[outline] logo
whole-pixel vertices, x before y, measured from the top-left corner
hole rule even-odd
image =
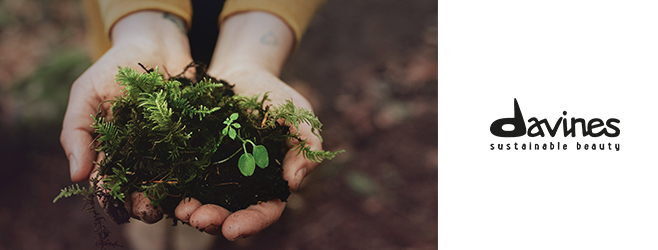
[[[529,126],[527,126],[517,99],[515,97],[514,102],[514,116],[510,118],[501,118],[494,121],[490,126],[490,131],[492,135],[505,138],[520,137],[526,135],[530,137],[544,136],[556,137],[561,129],[563,137],[575,137],[579,135],[583,137],[599,137],[603,136],[610,137],[618,137],[621,133],[619,126],[621,120],[614,118],[610,118],[605,120],[598,118],[593,118],[589,120],[573,117],[567,118],[567,111],[562,112],[564,117],[560,117],[552,124],[545,118],[540,120],[534,116],[527,120]],[[613,149],[613,143],[603,143],[583,144],[576,142],[576,149],[595,150]],[[554,150],[554,143],[550,141],[550,145],[545,143],[541,148],[539,144],[534,144],[535,150],[544,149]],[[521,144],[521,150],[532,150],[533,146],[532,142]],[[519,143],[507,143],[507,150],[511,150],[514,144],[514,149],[518,150]],[[561,142],[557,142],[557,149],[567,150],[567,144]],[[498,149],[503,150],[505,144],[498,143]],[[614,144],[616,151],[619,151],[619,143]],[[495,150],[494,143],[491,143],[491,150]],[[511,125],[512,129],[505,129],[506,125]]]
[[[569,124],[569,119],[561,117],[552,125],[545,119],[540,120],[535,117],[531,118],[527,121],[531,124],[526,132],[525,122],[518,103],[515,97],[514,102],[514,118],[502,118],[493,122],[490,127],[490,132],[494,135],[500,137],[519,137],[527,134],[528,136],[533,137],[540,136],[545,137],[544,127],[551,137],[555,137],[561,125],[565,137],[570,136],[575,137],[577,133],[576,131],[579,126],[583,137],[587,136],[596,137],[604,135],[608,137],[617,137],[620,133],[620,129],[615,125],[620,123],[619,119],[613,118],[607,119],[605,123],[599,118],[594,118],[588,121],[582,118],[578,118],[572,117]],[[508,124],[513,125],[514,129],[510,131],[504,131],[503,126]],[[567,112],[563,110],[563,115],[566,116]]]

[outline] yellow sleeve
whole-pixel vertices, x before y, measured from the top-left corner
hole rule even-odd
[[[311,19],[319,8],[324,4],[325,0],[227,0],[221,13],[219,19],[220,27],[223,20],[229,16],[240,12],[253,11],[263,11],[271,13],[278,16],[288,24],[293,31],[295,36],[296,45],[299,43]]]
[[[192,10],[191,2],[188,0],[98,0],[99,4],[101,17],[104,25],[104,33],[109,37],[112,26],[121,18],[134,12],[142,10],[157,10],[170,13],[180,17],[186,22],[187,29],[191,28]]]
[[[134,12],[142,10],[158,10],[171,13],[185,20],[188,31],[191,26],[192,12],[192,8],[190,0],[83,0],[83,7],[85,12],[87,36],[87,40],[89,44],[91,60],[95,61],[111,47],[110,32],[113,25],[120,19]]]

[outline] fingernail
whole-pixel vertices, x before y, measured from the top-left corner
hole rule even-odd
[[[70,166],[70,170],[71,178],[76,174],[79,168],[79,167],[75,158],[73,154],[72,153],[69,157]]]
[[[300,187],[303,180],[306,175],[307,171],[307,169],[306,168],[302,168],[296,172],[295,177],[295,181],[297,182],[297,186],[294,188],[297,189]]]

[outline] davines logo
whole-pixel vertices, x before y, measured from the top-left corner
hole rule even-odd
[[[560,127],[562,127],[564,137],[575,137],[577,134],[577,128],[581,128],[581,136],[599,137],[604,135],[608,137],[617,137],[620,133],[618,126],[621,120],[614,118],[607,119],[604,123],[603,119],[595,118],[588,121],[582,118],[566,118],[567,112],[563,111],[564,117],[560,117],[553,126],[545,119],[540,120],[535,117],[527,119],[531,126],[527,127],[517,100],[514,98],[514,117],[510,118],[502,118],[494,121],[490,127],[490,132],[494,135],[500,137],[520,137],[527,134],[529,137],[546,136],[545,130],[551,137],[555,137]],[[554,142],[539,144],[530,142],[526,143],[505,143],[490,144],[490,150],[509,150],[567,150],[568,144],[559,142],[553,143]],[[619,143],[584,143],[576,142],[576,150],[614,150],[619,151],[620,147]],[[511,125],[515,128],[511,130],[502,129],[504,125]]]

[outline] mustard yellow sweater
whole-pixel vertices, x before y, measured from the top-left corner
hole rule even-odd
[[[193,13],[190,0],[84,0],[83,4],[86,15],[87,37],[91,48],[90,55],[95,62],[101,55],[111,47],[109,36],[111,28],[118,20],[127,15],[140,10],[157,10],[171,13],[180,17],[185,21],[189,30]],[[218,21],[220,26],[222,21],[227,17],[235,13],[258,10],[268,12],[278,16],[290,26],[298,44],[312,17],[325,0],[226,0],[225,4]]]

